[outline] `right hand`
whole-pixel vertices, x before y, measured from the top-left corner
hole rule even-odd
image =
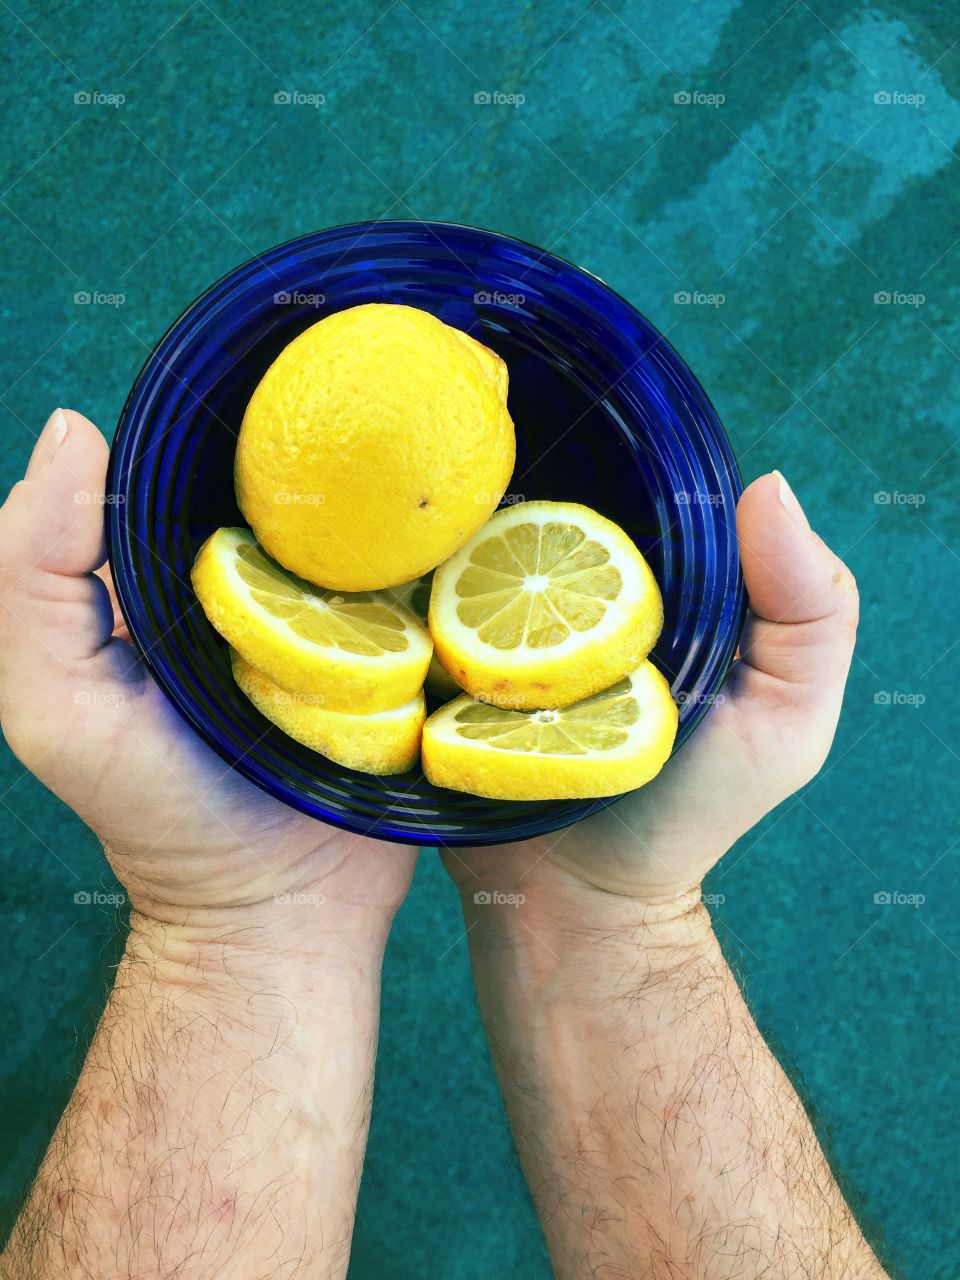
[[[813,777],[824,762],[833,739],[854,646],[859,600],[852,573],[811,529],[795,497],[776,472],[752,482],[737,505],[737,525],[750,613],[739,651],[718,699],[689,741],[647,786],[573,827],[517,844],[445,854],[445,865],[464,893],[490,883],[505,892],[520,892],[551,914],[568,915],[572,924],[600,895],[620,895],[647,909],[651,918],[683,915],[698,899],[701,880],[729,847],[767,813]]]

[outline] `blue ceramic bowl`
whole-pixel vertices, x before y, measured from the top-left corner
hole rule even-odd
[[[741,487],[736,464],[716,413],[689,369],[653,325],[599,280],[542,250],[492,232],[442,223],[391,221],[341,227],[294,240],[240,266],[201,296],[162,338],[137,379],[124,408],[115,438],[109,473],[109,550],[119,601],[132,636],[162,688],[192,728],[243,775],[288,804],[348,830],[419,844],[471,845],[517,840],[568,825],[611,801],[500,803],[430,786],[418,771],[383,779],[347,770],[298,745],[266,722],[233,684],[226,647],[202,614],[189,582],[195,551],[214,528],[242,523],[233,493],[235,442],[248,399],[271,362],[296,335],[326,314],[375,300],[423,308],[476,337],[506,359],[510,376],[509,407],[517,428],[517,465],[509,491],[512,498],[570,500],[593,507],[623,527],[646,555],[664,592],[665,627],[652,659],[668,677],[681,707],[677,748],[686,740],[719,688],[734,652],[745,612],[733,512]]]

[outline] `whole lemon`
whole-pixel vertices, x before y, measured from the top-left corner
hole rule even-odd
[[[396,586],[427,573],[472,537],[500,503],[515,462],[515,430],[506,406],[508,369],[496,353],[424,311],[400,305],[367,304],[330,315],[303,332],[282,351],[254,391],[243,420],[236,454],[235,477],[239,506],[263,548],[290,571],[318,585],[344,592]]]

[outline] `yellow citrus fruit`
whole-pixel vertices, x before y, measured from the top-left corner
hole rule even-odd
[[[284,689],[297,693],[322,695],[327,710],[363,714],[397,707],[413,699],[422,687],[433,649],[428,632],[410,611],[383,594],[368,592],[344,594],[317,587],[287,572],[266,555],[247,528],[222,528],[209,537],[199,551],[192,572],[192,583],[208,620],[244,659]]]
[[[401,586],[387,590],[388,594],[409,609],[426,625],[428,613],[433,574],[430,573]],[[463,690],[441,664],[434,653],[431,658],[426,679],[426,688],[434,697],[445,701],[460,695]]]
[[[662,600],[654,576],[636,546],[619,527],[592,510],[578,504],[538,501],[500,509],[473,539],[435,572],[428,621],[438,659],[465,691],[507,710],[563,707],[612,685],[647,656],[659,635],[663,620]]]
[[[421,690],[409,701],[394,709],[366,714],[353,714],[328,710],[320,695],[294,693],[284,689],[248,663],[235,651],[231,651],[232,670],[238,686],[263,715],[290,737],[345,767],[372,774],[392,774],[406,772],[416,764],[420,751],[421,734],[425,716],[425,702]]]
[[[609,688],[566,707],[536,712],[508,710],[461,696],[429,717],[423,729],[422,756],[425,775],[435,785],[499,800],[546,800],[579,799],[617,795],[643,785],[656,775],[670,755],[677,729],[678,713],[665,678],[646,660]]]
[[[427,572],[449,556],[479,529],[499,503],[511,476],[515,457],[514,428],[506,406],[507,370],[501,358],[464,333],[413,307],[370,303],[328,316],[302,333],[283,350],[256,388],[243,419],[236,455],[235,478],[239,506],[264,549],[288,569],[314,583],[339,590],[358,591],[402,584]]]

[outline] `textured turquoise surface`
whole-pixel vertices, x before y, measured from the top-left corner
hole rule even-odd
[[[605,278],[669,334],[718,405],[748,478],[776,465],[789,477],[819,530],[852,563],[864,595],[861,641],[835,749],[823,775],[743,840],[711,878],[718,924],[760,1022],[816,1104],[821,1130],[908,1277],[955,1280],[959,1246],[957,998],[958,746],[954,711],[960,656],[957,472],[960,52],[957,4],[743,0],[684,5],[625,0],[545,4],[248,4],[219,0],[144,5],[10,2],[0,12],[6,46],[2,222],[6,284],[0,346],[0,482],[13,483],[47,414],[58,402],[84,410],[111,432],[130,383],[156,337],[205,285],[254,252],[308,230],[376,215],[434,217],[486,225],[549,247]],[[549,1273],[536,1222],[515,1161],[476,1014],[455,897],[432,857],[424,858],[388,953],[378,1087],[351,1277],[544,1277]],[[43,1149],[103,1000],[115,952],[113,916],[72,900],[77,889],[111,886],[93,837],[3,749],[0,759],[5,980],[0,997],[0,1185],[8,1219]],[[925,895],[921,907],[874,903],[881,891]],[[323,106],[274,103],[275,93],[325,95]],[[524,96],[522,105],[475,104],[477,91]],[[75,303],[79,291],[124,295],[123,305]],[[123,105],[74,102],[74,94],[125,95]],[[722,304],[676,302],[681,292],[723,296]],[[675,94],[724,96],[722,104],[675,102]],[[882,304],[879,292],[925,298]],[[877,493],[920,496],[879,503]]]

